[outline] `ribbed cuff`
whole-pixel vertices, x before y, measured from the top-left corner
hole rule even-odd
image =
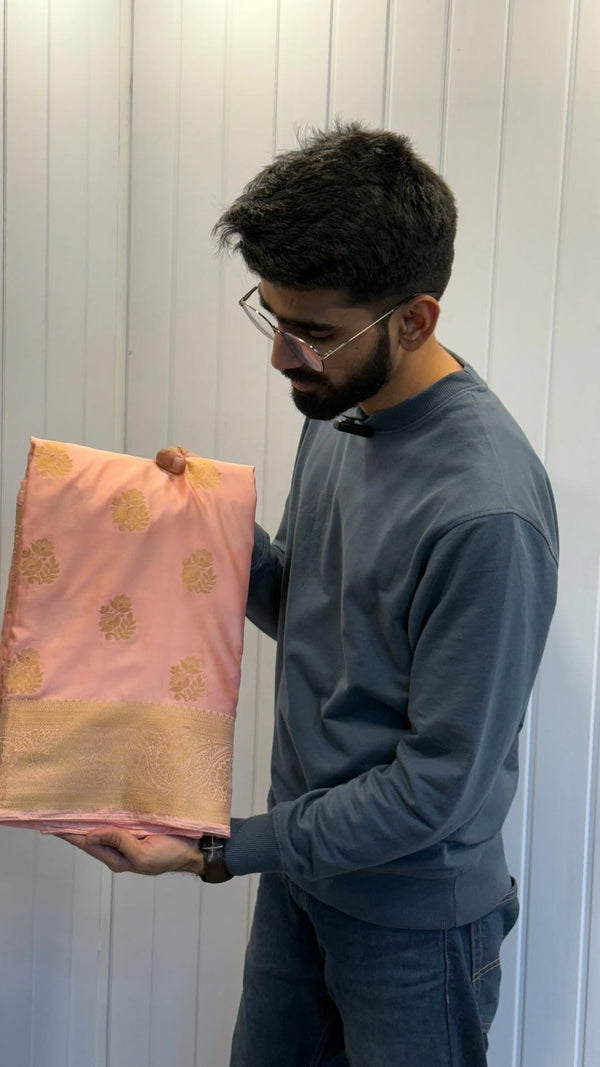
[[[225,864],[230,873],[237,876],[252,873],[274,872],[281,870],[281,861],[273,824],[272,813],[266,813],[245,819],[231,818],[231,835],[224,845]]]

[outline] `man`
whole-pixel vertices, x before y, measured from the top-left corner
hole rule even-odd
[[[257,526],[248,603],[248,617],[277,640],[275,728],[268,813],[233,821],[230,841],[202,855],[180,839],[135,839],[119,830],[94,831],[85,847],[115,870],[190,870],[215,879],[262,871],[231,1060],[233,1066],[478,1067],[486,1063],[487,1033],[498,1003],[500,944],[518,917],[517,891],[506,866],[501,830],[518,782],[518,736],[550,624],[556,595],[557,533],[553,500],[545,472],[519,428],[475,372],[435,340],[439,301],[450,277],[456,221],[455,200],[443,180],[416,156],[406,138],[352,124],[316,134],[260,172],[216,225],[223,245],[236,247],[259,282],[240,302],[249,319],[273,340],[271,364],[291,381],[294,404],[307,415],[282,524],[273,541]],[[167,449],[156,458],[165,469],[179,474],[185,466],[183,449]]]

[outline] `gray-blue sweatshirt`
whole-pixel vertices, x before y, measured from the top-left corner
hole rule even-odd
[[[271,790],[266,814],[234,820],[224,856],[232,874],[280,870],[317,898],[358,918],[385,925],[416,928],[445,928],[473,921],[494,908],[511,886],[500,832],[517,786],[518,737],[552,617],[556,593],[558,534],[552,494],[544,469],[518,426],[479,376],[467,365],[416,396],[365,420],[375,432],[369,439],[337,432],[329,422],[305,422],[282,524],[274,541],[257,526],[247,616],[278,642]]]

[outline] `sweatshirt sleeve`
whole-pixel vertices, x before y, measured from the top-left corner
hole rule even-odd
[[[544,647],[556,599],[557,560],[553,551],[537,527],[511,512],[473,518],[448,531],[432,550],[414,595],[407,623],[412,659],[408,708],[409,728],[400,728],[395,758],[389,765],[377,766],[346,783],[310,792],[294,800],[276,805],[270,813],[232,822],[232,835],[226,846],[226,863],[233,874],[281,869],[291,877],[315,880],[383,864],[416,853],[462,832],[473,816],[498,797],[498,782],[511,758]],[[506,795],[501,807],[509,807],[515,776],[506,775]],[[491,810],[489,822],[502,821],[504,814]]]
[[[276,539],[272,540],[263,528],[255,523],[255,537],[251,563],[248,598],[246,610],[247,616],[262,632],[276,639],[281,599],[284,554],[287,523],[287,505]]]
[[[272,638],[276,639],[281,606],[285,552],[291,503],[288,496],[280,525],[275,537],[272,541],[266,531],[256,523],[255,528],[255,540],[251,563],[249,587],[246,615],[260,630]],[[310,425],[310,420],[306,419],[300,436],[296,458],[296,464],[305,437]]]

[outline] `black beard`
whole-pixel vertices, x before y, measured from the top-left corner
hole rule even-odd
[[[333,386],[323,382],[323,377],[301,369],[282,371],[286,377],[300,381],[308,381],[326,385],[327,391],[321,395],[299,392],[292,388],[292,399],[299,411],[308,418],[320,420],[330,420],[347,410],[374,396],[389,380],[393,369],[390,354],[389,334],[385,330],[380,332],[377,344],[371,356],[365,366],[343,385]]]

